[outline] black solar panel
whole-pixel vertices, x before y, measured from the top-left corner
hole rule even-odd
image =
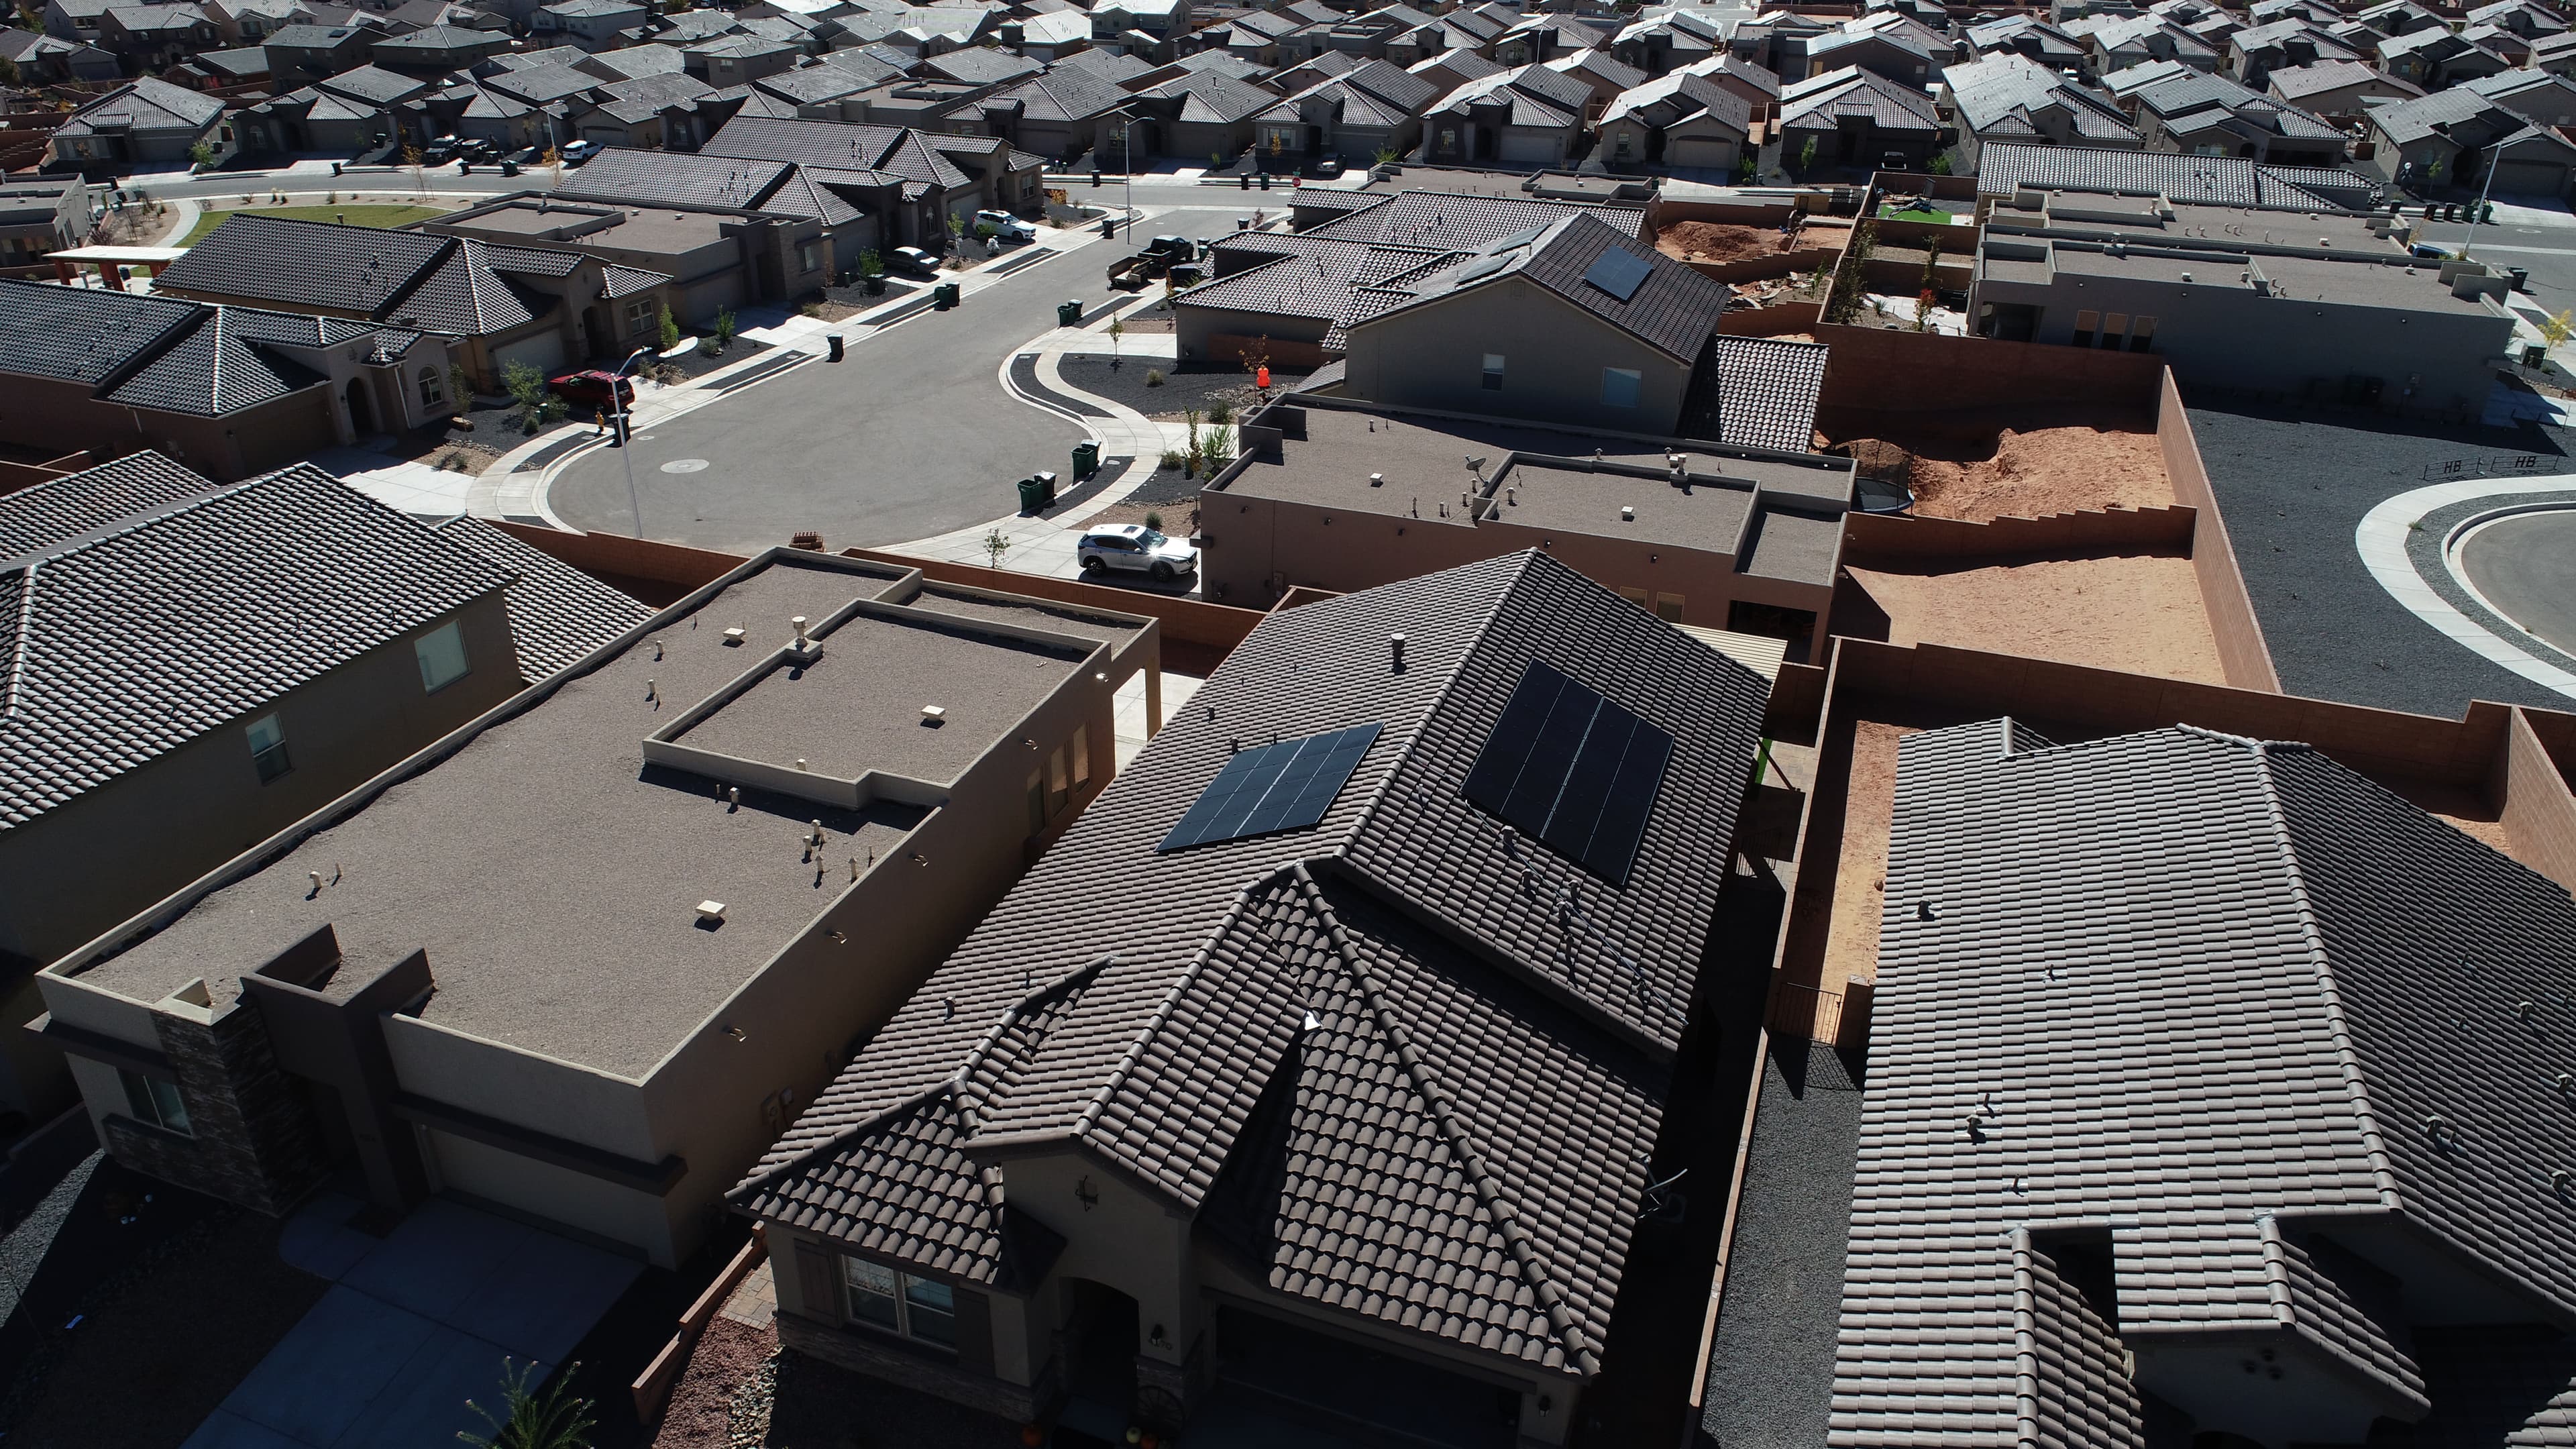
[[[1584,281],[1625,303],[1630,300],[1651,272],[1650,262],[1614,245],[1606,249],[1587,271]]]
[[[1673,747],[1670,735],[1548,666],[1531,662],[1471,769],[1464,788],[1469,800],[1610,882],[1624,886]]]
[[[1171,851],[1203,844],[1313,826],[1318,824],[1383,726],[1375,723],[1282,741],[1234,753],[1177,824],[1157,846],[1157,851]]]

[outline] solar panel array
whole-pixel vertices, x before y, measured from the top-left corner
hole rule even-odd
[[[1530,663],[1469,773],[1464,790],[1469,800],[1615,885],[1625,885],[1672,751],[1670,735],[1543,663]]]
[[[1651,272],[1651,263],[1615,245],[1605,249],[1585,273],[1586,282],[1624,303],[1630,300]]]
[[[1156,849],[1165,851],[1283,831],[1309,828],[1319,823],[1383,726],[1373,723],[1286,740],[1234,753]]]

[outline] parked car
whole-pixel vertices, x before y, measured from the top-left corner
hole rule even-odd
[[[548,385],[552,391],[576,406],[604,409],[632,408],[634,404],[634,388],[632,380],[604,370],[592,369],[567,374],[553,378]]]
[[[1082,573],[1095,575],[1114,570],[1145,573],[1160,583],[1198,568],[1199,549],[1138,524],[1101,525],[1087,531],[1076,547]]]
[[[423,162],[429,165],[442,165],[455,159],[464,143],[456,136],[451,134],[438,137],[429,142],[422,152]]]
[[[913,247],[897,247],[883,254],[888,269],[912,275],[931,277],[937,275],[939,259],[927,251]]]
[[[1343,164],[1338,159],[1322,158],[1307,163],[1303,169],[1306,176],[1312,179],[1336,179],[1343,174]]]
[[[500,148],[495,142],[485,139],[467,140],[459,149],[458,154],[460,159],[477,163],[489,163],[499,160]]]
[[[990,225],[995,229],[997,239],[1006,243],[1021,243],[1033,241],[1038,233],[1033,224],[1006,211],[989,209],[976,212],[972,220],[977,226]]]
[[[579,166],[595,155],[600,148],[596,144],[586,140],[573,140],[562,144],[558,152],[560,160],[567,166]]]
[[[540,147],[523,147],[504,154],[500,159],[504,162],[518,165],[523,167],[537,164],[543,155]]]

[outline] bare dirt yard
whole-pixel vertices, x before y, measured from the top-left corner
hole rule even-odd
[[[2070,420],[2064,424],[2023,429],[2007,428],[1988,438],[1952,439],[1924,436],[1860,436],[1828,440],[1835,451],[1849,453],[1868,471],[1897,473],[1916,493],[1915,512],[1921,516],[1981,522],[2004,516],[2028,517],[2116,506],[2139,508],[2170,506],[2176,501],[2155,434]]]
[[[1792,241],[1776,229],[1685,220],[1660,229],[1655,242],[1660,252],[1680,259],[1705,262],[1731,262],[1776,254],[1791,249]]]
[[[1901,572],[1848,568],[1850,577],[1888,617],[1888,642],[1903,646],[1928,643],[2047,659],[2203,683],[2226,683],[2189,557],[2175,555],[2112,555],[1996,564],[1944,572]]]
[[[1883,903],[1899,742],[1915,728],[1863,720],[1855,722],[1846,790],[1843,831],[1820,983],[1828,990],[1839,990],[1851,978],[1874,981]]]

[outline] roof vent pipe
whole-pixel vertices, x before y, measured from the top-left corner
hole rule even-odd
[[[796,642],[800,647],[808,643],[808,616],[798,615],[790,619]]]
[[[1372,488],[1382,487],[1384,482],[1383,473],[1372,472],[1369,476],[1369,481]]]
[[[1406,635],[1399,632],[1388,635],[1391,660],[1391,671],[1397,673],[1403,673],[1405,668]]]

